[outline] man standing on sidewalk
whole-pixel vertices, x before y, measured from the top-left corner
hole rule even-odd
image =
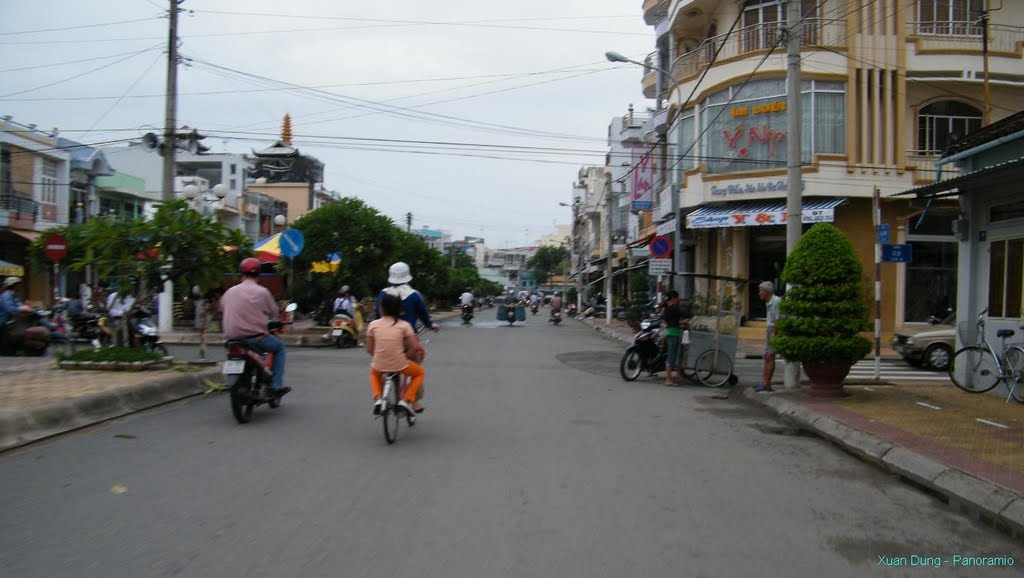
[[[773,391],[771,383],[775,368],[775,356],[772,346],[771,341],[775,333],[775,326],[779,318],[781,298],[774,294],[774,284],[768,280],[759,284],[759,298],[766,303],[767,315],[767,321],[765,347],[763,361],[762,381],[753,387],[754,392]]]

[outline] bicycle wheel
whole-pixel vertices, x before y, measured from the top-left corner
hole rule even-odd
[[[392,444],[397,440],[400,421],[401,421],[401,410],[398,405],[399,399],[399,384],[400,374],[396,374],[389,377],[385,384],[384,397],[386,404],[382,416],[384,436],[388,444]]]
[[[999,368],[993,355],[989,350],[976,346],[968,346],[957,351],[950,362],[948,373],[953,384],[964,391],[971,393],[981,393],[986,392],[996,387],[1001,378]]]
[[[727,382],[732,374],[733,364],[732,360],[725,352],[718,350],[713,349],[702,352],[697,359],[695,364],[694,371],[699,382],[708,387],[719,387]]]
[[[1008,347],[1005,356],[1006,367],[1007,372],[1006,383],[1014,400],[1020,403],[1024,403],[1024,347],[1017,345]]]
[[[637,347],[631,347],[626,350],[620,363],[620,373],[623,379],[627,381],[635,381],[639,376],[643,368],[642,355]]]

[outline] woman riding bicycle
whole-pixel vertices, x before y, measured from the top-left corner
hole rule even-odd
[[[425,378],[425,371],[422,366],[411,359],[416,354],[419,344],[411,325],[402,319],[402,300],[397,296],[385,293],[379,302],[381,318],[370,323],[367,330],[366,343],[367,352],[372,356],[369,376],[374,400],[373,409],[374,415],[379,415],[385,402],[383,398],[383,377],[385,373],[400,373],[411,378],[411,383],[403,393],[403,398],[398,405],[407,411],[409,415],[413,415],[416,396]]]

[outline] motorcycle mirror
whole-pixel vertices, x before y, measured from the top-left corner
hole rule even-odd
[[[290,303],[285,307],[285,311],[291,313],[289,312],[293,312],[297,310],[297,304],[293,302],[294,303]]]

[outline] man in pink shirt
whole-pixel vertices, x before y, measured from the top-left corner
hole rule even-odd
[[[277,305],[270,291],[256,282],[262,265],[256,258],[248,258],[242,261],[240,268],[242,282],[228,289],[222,297],[220,305],[223,315],[223,328],[226,339],[239,339],[254,347],[273,354],[272,381],[272,388],[278,397],[285,395],[292,389],[283,385],[286,357],[286,349],[284,343],[274,335],[270,334],[267,327],[268,321],[278,317]]]

